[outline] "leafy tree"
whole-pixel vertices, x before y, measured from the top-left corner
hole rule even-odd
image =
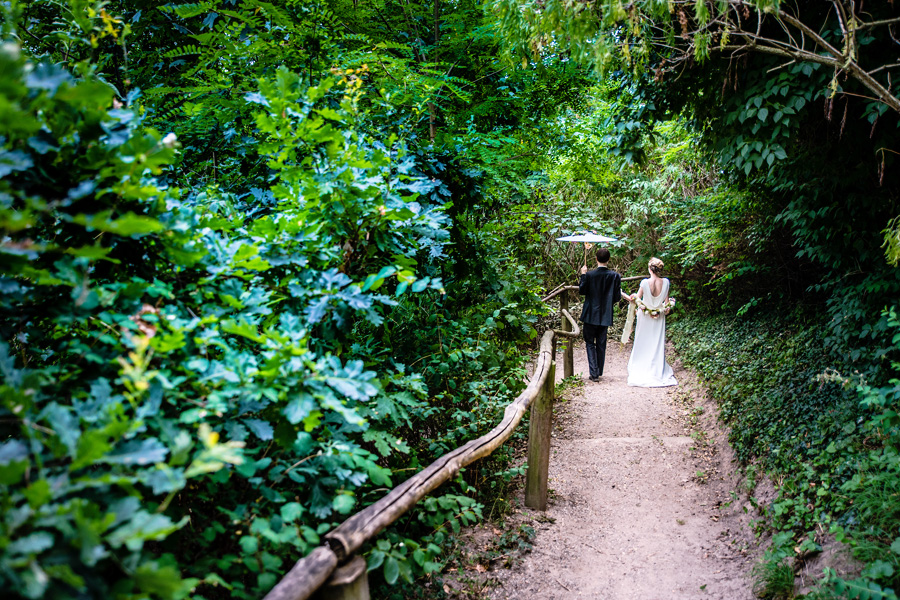
[[[883,3],[865,7],[852,1],[802,2],[789,6],[780,0],[672,1],[668,2],[640,1],[625,5],[615,0],[600,2],[588,7],[572,7],[563,2],[545,2],[538,11],[516,0],[499,0],[491,5],[499,13],[504,29],[515,34],[517,43],[511,51],[535,58],[558,44],[571,47],[579,58],[595,63],[602,68],[623,63],[636,68],[653,70],[656,78],[669,77],[697,60],[702,61],[714,55],[736,60],[749,53],[760,53],[796,62],[830,67],[833,71],[830,87],[833,93],[850,93],[841,87],[841,81],[849,77],[872,96],[879,114],[889,109],[900,113],[900,98],[891,91],[889,70],[897,65],[890,58],[894,49],[894,27],[900,23],[892,5]]]
[[[575,69],[560,67],[551,85],[535,73],[507,76],[495,63],[496,43],[482,26],[484,17],[475,3],[443,6],[437,44],[393,42],[394,26],[414,31],[432,12],[409,18],[385,5],[391,30],[348,5],[214,1],[198,4],[13,2],[3,7],[4,62],[0,72],[0,226],[2,233],[0,324],[4,400],[0,433],[2,586],[30,599],[85,594],[103,597],[259,597],[338,520],[435,457],[490,428],[502,407],[522,388],[518,346],[534,338],[539,276],[516,264],[484,225],[501,212],[507,166],[528,174],[537,145],[518,124],[539,125],[538,112],[556,110],[542,92],[577,97],[565,82],[582,80]],[[448,532],[480,516],[478,494],[498,485],[492,475],[507,468],[502,454],[425,503],[368,550],[370,564],[389,584],[439,570]],[[481,153],[485,140],[497,153]]]

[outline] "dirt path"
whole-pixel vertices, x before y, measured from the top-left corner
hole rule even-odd
[[[674,364],[680,386],[669,388],[633,388],[626,386],[626,365],[630,349],[610,340],[605,374],[600,383],[587,382],[587,366],[582,342],[575,347],[575,372],[584,378],[584,385],[566,394],[572,398],[557,404],[550,470],[551,504],[544,516],[523,510],[520,517],[531,521],[537,532],[532,551],[512,569],[490,569],[494,585],[485,591],[491,599],[564,599],[579,597],[609,600],[752,599],[749,567],[757,549],[748,525],[752,513],[745,494],[734,499],[730,491],[741,486],[732,464],[730,447],[716,422],[714,405],[705,398],[691,373]],[[557,379],[561,379],[562,359],[559,355]]]

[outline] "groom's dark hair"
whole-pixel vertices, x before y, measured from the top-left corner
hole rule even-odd
[[[604,248],[599,248],[596,253],[596,258],[599,263],[607,263],[610,259],[611,255],[608,249]]]

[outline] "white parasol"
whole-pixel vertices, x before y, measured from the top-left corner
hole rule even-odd
[[[586,266],[586,260],[587,250],[592,247],[594,243],[602,243],[618,241],[617,238],[591,233],[585,233],[581,234],[575,234],[556,238],[557,241],[576,242],[584,243],[584,261]]]
[[[565,236],[556,239],[559,241],[577,242],[590,243],[598,243],[619,241],[615,238],[592,233],[586,233],[584,234],[580,234]]]

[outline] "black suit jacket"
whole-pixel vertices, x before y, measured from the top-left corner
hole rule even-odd
[[[588,324],[602,326],[611,326],[613,322],[613,306],[621,300],[621,276],[616,272],[604,267],[599,267],[580,276],[579,285],[579,293],[586,296],[580,320]]]

